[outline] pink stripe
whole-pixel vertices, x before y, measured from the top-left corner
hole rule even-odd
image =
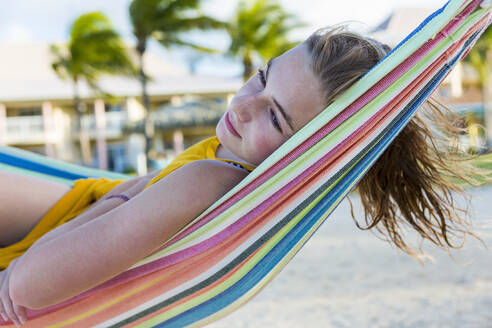
[[[249,184],[237,192],[207,215],[193,225],[189,227],[163,245],[159,250],[165,248],[183,238],[187,235],[197,230],[204,225],[229,208],[239,200],[247,195],[294,160],[356,112],[397,79],[440,42],[444,38],[450,33],[455,30],[458,26],[466,17],[471,12],[480,4],[481,0],[475,0],[467,6],[467,8],[447,25],[444,29],[445,33],[438,33],[435,38],[428,41],[420,48],[372,87],[363,95],[300,145],[280,160]]]
[[[300,175],[250,212],[215,236],[194,246],[135,269],[129,270],[98,286],[66,301],[41,310],[29,310],[29,317],[31,318],[55,311],[66,306],[74,303],[100,290],[133,280],[141,276],[179,262],[212,247],[216,245],[242,228],[256,216],[273,204],[285,193],[300,182],[314,170],[321,165],[326,164],[336,153],[340,149],[349,142],[360,139],[359,133],[370,121],[375,119],[383,110],[385,107],[374,115],[371,120],[367,121],[347,138]],[[282,166],[278,163],[259,177],[257,179],[237,193],[203,219],[207,221],[194,229],[189,229],[189,233],[194,231],[213,218],[211,216],[215,213],[219,214],[236,202],[238,198],[242,197],[293,160],[313,144],[321,139],[325,134],[330,132],[343,121],[342,117],[348,118],[350,115],[345,112],[350,110],[354,113],[357,107],[356,102],[362,106],[370,100],[364,101],[364,99],[372,99],[377,92],[370,93],[371,90],[389,79],[387,76],[336,117],[297,148],[281,160]],[[401,64],[391,72],[396,78],[402,74],[402,69]],[[445,34],[438,33],[440,39],[445,38]],[[424,46],[429,50],[431,46],[426,43]],[[476,5],[481,2],[477,0],[472,3]],[[412,57],[416,54],[423,54],[417,50]],[[454,23],[458,20],[454,20],[450,23]],[[256,183],[254,188],[251,186]],[[464,38],[459,42],[463,42]]]
[[[282,188],[259,206],[253,210],[249,212],[239,220],[216,235],[192,247],[134,269],[127,271],[96,287],[66,301],[40,310],[29,311],[29,318],[33,319],[42,315],[53,312],[59,309],[74,303],[101,290],[131,281],[139,277],[165,268],[194,256],[220,243],[239,230],[276,201],[293,186],[295,186],[321,165],[327,165],[327,163],[334,159],[334,155],[345,145],[349,142],[360,139],[361,136],[360,131],[371,122],[377,118],[385,108],[383,108],[362,126],[355,131],[347,138],[322,158],[306,170],[287,185]]]
[[[171,263],[175,263],[185,259],[191,254],[186,251],[191,251],[194,255],[200,252],[205,248],[213,246],[222,241],[241,228],[270,206],[288,191],[291,187],[296,185],[322,164],[326,164],[339,150],[342,147],[349,142],[354,142],[354,140],[359,140],[361,136],[356,137],[370,122],[374,122],[380,114],[380,113],[387,108],[383,108],[354,132],[349,137],[339,144],[321,159],[288,184],[281,189],[254,209],[219,233],[203,242],[178,253],[172,255],[169,257],[176,256]],[[452,54],[448,53],[443,55],[442,57],[447,58]],[[418,84],[421,85],[425,80]],[[459,49],[456,45],[455,49]],[[437,69],[436,67],[433,71]]]
[[[361,133],[369,124],[378,125],[382,123],[375,123],[385,120],[388,115],[402,107],[391,103],[396,99],[401,96],[402,93],[395,97],[345,139],[329,152],[286,185],[280,189],[266,200],[252,210],[220,232],[213,236],[197,244],[186,249],[153,262],[158,264],[159,269],[172,265],[204,251],[220,243],[238,231],[271,206],[294,186],[299,184],[315,170],[324,165],[328,165],[340,155],[339,150],[349,143],[356,143],[366,135]],[[452,51],[442,54],[426,71],[427,76],[416,84],[404,89],[403,93],[417,93],[420,86],[421,86],[433,77],[434,72],[437,71],[438,67],[431,68],[438,62],[446,60],[455,54],[460,48],[467,38],[468,33],[458,43],[454,43],[450,48],[455,48]],[[479,23],[470,29],[473,33]],[[415,83],[418,78],[411,82]]]
[[[388,115],[401,108],[392,104],[392,107],[385,106],[375,114],[361,126],[329,152],[294,179],[258,206],[217,234],[193,246],[153,262],[153,264],[158,264],[157,268],[161,269],[185,260],[219,244],[245,226],[275,203],[287,192],[294,186],[301,184],[315,170],[322,166],[330,165],[330,163],[340,155],[340,150],[349,143],[355,144],[366,135],[362,132],[369,124],[378,125],[382,123],[374,124],[374,122],[380,122],[386,119]],[[421,80],[418,85],[413,85],[411,91],[407,88],[404,92],[410,92],[417,93],[419,85],[420,87],[434,75],[430,75],[426,79]],[[433,68],[430,72],[434,72],[439,68]]]

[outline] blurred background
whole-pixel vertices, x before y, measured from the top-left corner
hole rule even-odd
[[[228,1],[212,0],[43,0],[0,1],[0,144],[20,148],[68,162],[130,174],[141,175],[164,166],[185,148],[215,133],[215,126],[241,84],[268,60],[305,39],[318,28],[345,22],[353,29],[394,47],[426,17],[444,4],[445,0],[385,0],[365,1],[277,0]],[[211,326],[220,327],[492,327],[492,284],[491,255],[476,241],[467,242],[467,247],[449,256],[431,247],[423,247],[435,259],[424,266],[365,231],[358,230],[350,218],[348,202],[343,202],[280,275],[248,305]],[[492,28],[488,28],[463,62],[451,72],[435,94],[443,103],[466,117],[461,124],[465,131],[456,142],[464,151],[481,155],[476,159],[482,167],[492,168]],[[490,186],[470,190],[482,239],[489,246],[492,241],[491,209],[492,190]],[[363,216],[358,194],[352,194],[357,217]]]
[[[381,0],[369,3],[361,0],[347,2],[276,0],[227,1],[211,0],[115,0],[103,2],[94,0],[47,0],[42,3],[32,0],[0,2],[0,144],[17,147],[69,162],[124,173],[141,175],[164,166],[186,147],[215,133],[215,126],[238,88],[270,58],[276,56],[308,37],[315,29],[343,22],[349,23],[352,29],[369,35],[393,47],[433,11],[443,5],[445,1]],[[458,65],[437,92],[438,96],[454,110],[466,115],[465,127],[470,127],[458,142],[468,152],[485,153],[492,144],[485,131],[492,129],[491,88],[492,34],[489,28],[465,62]]]

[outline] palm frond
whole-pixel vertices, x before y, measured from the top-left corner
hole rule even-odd
[[[479,76],[480,83],[483,85],[487,84],[488,80],[492,78],[492,64],[490,58],[492,51],[492,25],[481,35],[479,40],[478,40],[465,59],[474,69]]]
[[[79,18],[75,20],[71,27],[70,36],[71,40],[76,40],[88,34],[92,34],[96,32],[107,30],[112,30],[113,28],[108,18],[101,12],[90,12],[80,16]]]
[[[223,22],[207,16],[196,16],[198,17],[185,18],[181,18],[167,21],[161,26],[157,26],[156,31],[160,31],[164,33],[168,33],[175,34],[179,33],[186,32],[197,29],[198,30],[202,30],[219,29],[226,28],[227,23]]]
[[[158,8],[161,16],[169,17],[178,15],[182,12],[189,9],[199,9],[200,0],[174,0],[170,2],[168,1],[160,1]]]
[[[265,60],[279,55],[299,43],[297,42],[288,40],[288,34],[293,30],[306,25],[299,21],[296,16],[285,11],[276,0],[257,0],[253,2],[243,0],[239,3],[233,18],[227,30],[231,38],[231,42],[228,51],[228,55],[232,56],[243,57],[249,53],[253,53],[259,56]]]
[[[183,46],[191,48],[201,52],[212,53],[217,53],[220,52],[216,49],[206,47],[198,45],[194,43],[186,41],[178,37],[171,36],[167,36],[166,38],[161,41],[157,35],[156,40],[159,41],[163,46],[167,47],[178,46]]]
[[[227,23],[199,13],[199,8],[200,0],[133,0],[130,6],[130,14],[133,26],[133,30],[136,37],[140,40],[143,38],[153,37],[167,48],[175,45],[180,46],[186,46],[200,51],[213,52],[217,51],[188,42],[182,38],[181,33],[193,30],[204,30],[226,28]]]
[[[71,57],[66,48],[55,44],[50,45],[50,51],[54,59],[51,65],[53,69],[59,78],[66,80],[73,80],[74,74],[72,68],[72,62]]]
[[[153,24],[154,20],[158,18],[158,14],[156,12],[156,8],[161,0],[133,0],[129,7],[129,14],[133,29],[133,32],[137,39],[145,39],[149,37],[152,33],[154,29]]]
[[[136,69],[127,52],[127,49],[117,32],[113,29],[109,20],[101,12],[92,12],[80,16],[72,25],[70,33],[71,39],[67,46],[59,46],[55,45],[51,46],[51,52],[55,58],[51,66],[60,78],[76,80],[84,79],[92,89],[98,91],[97,82],[101,75],[105,74],[136,75]]]

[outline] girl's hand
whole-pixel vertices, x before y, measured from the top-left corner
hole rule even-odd
[[[0,313],[3,319],[7,321],[10,319],[18,326],[25,323],[27,317],[25,308],[14,303],[12,301],[9,294],[9,281],[10,275],[15,264],[18,259],[14,259],[6,270],[0,272]]]

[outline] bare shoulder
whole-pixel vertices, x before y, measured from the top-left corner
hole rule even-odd
[[[143,207],[147,206],[158,198],[160,204],[166,204],[167,212],[169,213],[174,212],[173,216],[176,218],[181,218],[182,222],[187,222],[197,216],[239,183],[249,174],[245,171],[223,162],[214,160],[198,160],[189,163],[172,172],[149,187],[138,197],[141,201],[137,203]]]
[[[213,160],[207,160],[205,159],[192,162],[184,166],[187,170],[191,171],[188,173],[195,175],[200,175],[215,181],[226,184],[230,183],[237,184],[249,174],[241,169],[237,167],[233,166],[221,161]]]
[[[189,210],[195,207],[195,215],[204,210],[242,181],[249,173],[223,162],[214,160],[198,160],[187,164],[174,171],[156,183],[155,195],[160,198],[167,198],[171,196],[175,199],[179,202],[186,203]],[[193,204],[188,203],[191,198],[193,200]]]
[[[189,174],[203,174],[222,173],[218,178],[222,180],[230,180],[234,181],[241,180],[249,174],[241,169],[228,164],[221,161],[204,159],[191,162],[185,165],[177,170],[185,171]],[[160,169],[152,172],[143,177],[150,180],[159,174],[161,171]]]

